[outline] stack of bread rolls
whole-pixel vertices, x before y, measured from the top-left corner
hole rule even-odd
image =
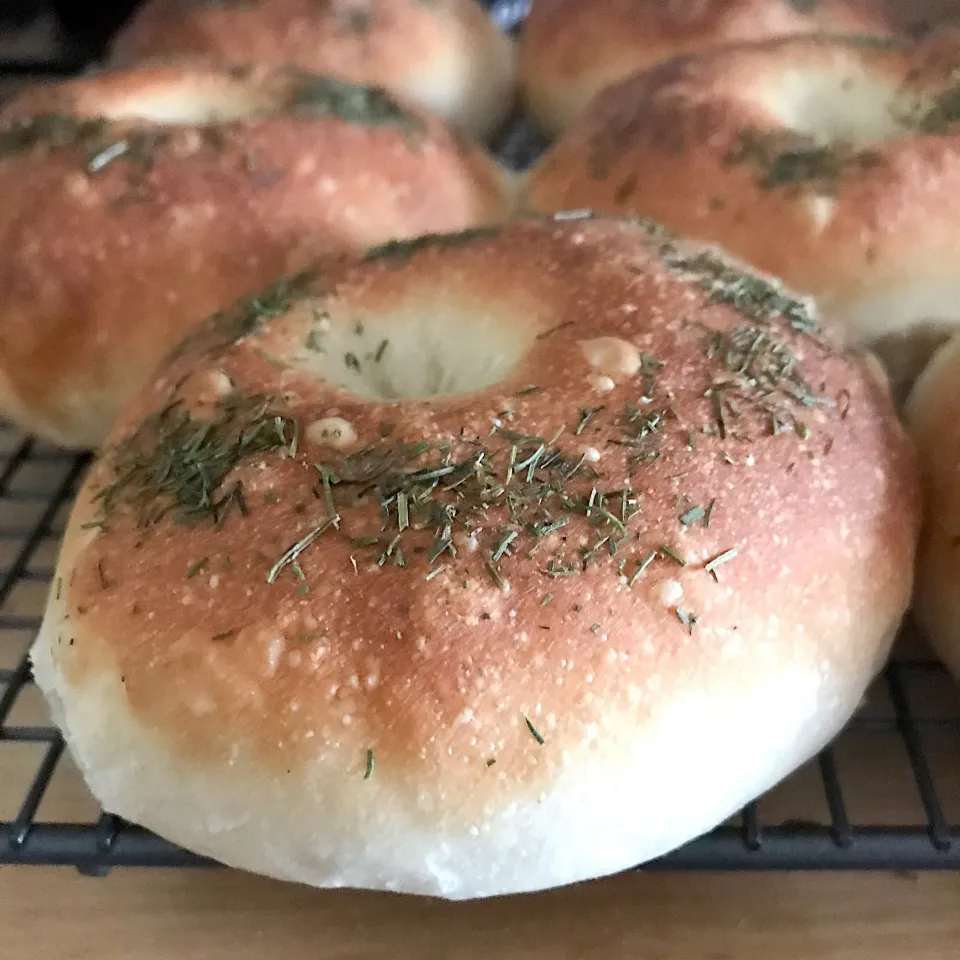
[[[610,874],[651,860],[708,831],[814,756],[842,730],[885,663],[915,593],[939,651],[960,672],[952,535],[932,537],[939,516],[953,516],[960,437],[951,418],[958,347],[936,355],[904,409],[902,400],[949,325],[957,39],[948,28],[918,40],[869,2],[537,0],[515,46],[471,0],[253,0],[245,5],[148,0],[116,39],[107,71],[29,93],[0,116],[0,222],[8,234],[0,406],[23,427],[62,442],[99,447],[70,518],[32,662],[35,676],[92,791],[106,809],[227,864],[287,880],[464,899],[532,891]],[[518,99],[552,144],[519,183],[483,144],[501,130]]]

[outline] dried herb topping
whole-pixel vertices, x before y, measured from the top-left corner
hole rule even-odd
[[[912,125],[921,133],[934,134],[951,133],[960,119],[960,85],[955,85],[947,88],[937,94],[929,104],[924,107],[914,110],[912,118],[906,118],[906,122]]]
[[[740,269],[718,255],[703,251],[686,255],[677,243],[668,240],[661,243],[661,257],[667,266],[692,280],[708,294],[708,302],[731,305],[747,322],[727,330],[706,330],[707,358],[719,360],[732,377],[714,380],[707,392],[714,414],[714,431],[721,439],[741,435],[743,414],[750,409],[769,423],[769,432],[775,435],[790,429],[804,440],[809,434],[809,428],[799,415],[799,409],[835,405],[833,400],[824,396],[804,379],[798,356],[781,334],[784,326],[807,339],[820,351],[829,352],[832,348],[823,337],[808,303],[791,295],[772,279]]]
[[[364,262],[379,261],[392,261],[399,265],[409,260],[420,250],[431,248],[443,249],[459,246],[465,246],[498,236],[506,228],[501,224],[474,227],[455,232],[439,234],[429,234],[409,239],[389,241],[371,248],[366,252],[363,258]]]
[[[311,270],[304,270],[293,274],[280,277],[253,296],[240,299],[227,310],[215,314],[210,321],[218,331],[233,340],[261,330],[266,321],[282,316],[287,313],[296,302],[309,294],[311,284],[315,281],[317,274]]]
[[[404,109],[393,96],[381,87],[363,85],[331,77],[296,71],[296,81],[286,104],[287,113],[303,116],[333,116],[353,124],[369,126],[393,126],[401,128],[405,133],[415,133],[423,125],[418,117]]]
[[[758,185],[765,189],[785,187],[810,187],[819,193],[828,194],[836,192],[844,178],[864,172],[881,164],[883,158],[875,151],[856,148],[846,142],[819,143],[811,137],[790,131],[768,132],[747,128],[740,132],[735,145],[724,158],[729,165],[750,165],[756,168]]]
[[[229,397],[218,403],[216,420],[198,419],[176,398],[145,420],[134,433],[107,453],[114,468],[114,479],[95,494],[102,511],[101,524],[121,505],[135,510],[140,526],[151,526],[168,515],[177,522],[189,525],[208,518],[219,524],[233,508],[246,515],[246,500],[239,484],[223,491],[223,482],[233,469],[251,456],[291,446],[299,434],[298,426],[288,418],[272,411],[269,397]]]
[[[0,158],[4,158],[33,149],[40,145],[53,149],[79,145],[88,147],[100,141],[105,134],[108,124],[104,119],[80,119],[66,114],[46,113],[36,116],[14,119],[0,127]]]
[[[339,16],[342,32],[348,34],[365,34],[370,28],[374,18],[374,12],[369,6],[357,4],[349,7],[342,11]]]
[[[48,113],[24,118],[15,118],[0,127],[0,160],[40,148],[55,151],[79,147],[87,154],[86,171],[91,176],[99,174],[116,161],[123,160],[136,164],[143,169],[149,169],[153,162],[155,151],[168,140],[168,133],[158,130],[135,131],[119,136],[113,135],[109,122],[103,118],[84,119],[57,113]]]
[[[797,414],[809,406],[830,404],[802,378],[799,361],[782,337],[784,327],[796,334],[815,336],[816,325],[806,308],[768,280],[741,271],[708,252],[686,255],[655,225],[648,226],[665,264],[703,288],[708,302],[727,304],[741,313],[745,323],[730,330],[703,329],[707,365],[718,372],[707,385],[704,423],[682,425],[656,382],[664,365],[654,357],[643,356],[636,404],[575,410],[549,435],[524,433],[516,423],[495,419],[488,436],[460,434],[435,443],[397,441],[388,428],[371,445],[315,463],[303,460],[310,476],[305,493],[315,505],[315,519],[309,529],[268,564],[263,574],[270,583],[304,581],[302,563],[322,537],[349,537],[353,563],[365,557],[381,566],[420,567],[423,578],[431,581],[447,571],[466,541],[472,541],[491,584],[503,586],[512,559],[523,555],[547,580],[578,576],[594,564],[607,564],[631,586],[656,562],[687,566],[682,550],[661,537],[637,555],[623,545],[646,535],[641,496],[633,483],[679,437],[688,450],[695,430],[722,439],[751,439],[752,424],[766,424],[767,435],[789,429],[803,437],[807,429]],[[212,419],[197,419],[176,397],[108,455],[115,477],[97,496],[105,525],[119,506],[130,507],[143,527],[169,516],[179,523],[214,522],[270,506],[248,504],[240,482],[229,482],[230,473],[249,457],[282,450],[286,457],[303,459],[299,424],[266,397],[231,397],[220,402]],[[237,336],[286,311],[302,292],[302,278],[287,278],[259,297],[238,305],[228,323]],[[628,482],[611,489],[580,446],[588,433],[592,444],[620,447],[627,467]],[[710,523],[717,499],[678,503],[677,530]],[[563,529],[575,519],[586,521],[594,534],[588,545],[570,546]],[[731,548],[710,561],[710,575],[737,554]],[[378,521],[361,529],[343,520],[358,513]]]
[[[818,328],[810,306],[802,300],[787,293],[779,283],[763,276],[737,267],[719,255],[701,250],[689,256],[676,244],[666,240],[660,247],[661,260],[670,268],[695,281],[700,288],[709,293],[709,302],[729,304],[748,320],[762,324],[785,320],[795,331],[810,334],[817,332]]]
[[[201,349],[207,351],[219,349],[248,335],[261,332],[268,320],[285,315],[301,298],[311,295],[313,285],[319,276],[315,270],[305,270],[280,277],[255,294],[241,297],[228,308],[218,312],[197,326],[180,341],[169,353],[163,364],[168,365],[192,350]]]

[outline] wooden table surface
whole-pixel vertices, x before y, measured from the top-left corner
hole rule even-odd
[[[743,875],[633,874],[540,895],[496,901],[454,904],[348,892],[322,892],[266,881],[225,870],[119,870],[102,880],[82,877],[64,868],[0,868],[0,955],[6,960],[348,960],[574,960],[899,960],[955,960],[960,954],[960,875],[820,874]]]

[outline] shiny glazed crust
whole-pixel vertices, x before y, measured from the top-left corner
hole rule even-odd
[[[526,105],[545,133],[556,136],[568,127],[600,90],[638,71],[677,56],[703,52],[730,42],[763,40],[785,35],[827,32],[888,35],[895,29],[880,4],[873,1],[823,0],[811,3],[782,0],[590,0],[535,0],[525,24],[520,53],[520,81]]]
[[[875,365],[818,333],[807,308],[772,283],[641,223],[521,220],[504,228],[388,246],[360,262],[282,280],[253,303],[241,303],[190,336],[125,412],[78,497],[33,658],[35,674],[93,791],[106,808],[231,865],[324,887],[351,886],[465,898],[537,889],[610,873],[659,855],[712,827],[815,753],[849,718],[886,655],[910,594],[918,509],[914,459]]]
[[[481,138],[493,133],[506,117],[514,103],[515,65],[513,41],[500,31],[475,0],[330,0],[253,0],[243,3],[198,3],[193,0],[147,0],[116,36],[110,57],[113,63],[126,65],[147,58],[192,55],[210,56],[222,61],[283,66],[288,64],[366,84],[379,85],[460,125],[466,132]]]
[[[154,66],[102,74],[33,89],[0,111],[0,290],[0,411],[25,428],[66,446],[99,445],[120,407],[188,326],[282,272],[294,270],[327,253],[362,249],[394,237],[461,228],[510,215],[513,188],[489,155],[466,144],[439,120],[397,106],[387,95],[369,88],[346,86],[295,71],[225,70],[192,66]]]
[[[800,38],[745,45],[668,64],[610,88],[598,97],[593,109],[542,157],[525,184],[524,204],[539,211],[581,207],[649,216],[683,234],[719,244],[749,263],[818,298],[822,311],[843,324],[854,338],[877,349],[887,363],[898,393],[913,380],[946,326],[955,323],[960,277],[952,267],[960,253],[960,139],[956,130],[958,89],[955,68],[960,62],[958,35],[947,31],[916,45]]]

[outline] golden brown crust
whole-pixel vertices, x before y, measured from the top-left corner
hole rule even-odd
[[[938,351],[911,392],[905,411],[908,429],[919,453],[924,504],[924,523],[917,553],[917,568],[913,613],[932,647],[956,677],[960,677],[960,566],[960,486],[957,481],[960,466],[960,337],[955,337]]]
[[[331,252],[358,250],[390,238],[463,227],[509,215],[512,189],[493,159],[454,136],[439,120],[396,106],[384,95],[361,88],[337,88],[298,72],[224,71],[198,67],[155,66],[94,76],[35,89],[0,112],[0,282],[4,295],[0,342],[5,380],[0,386],[0,409],[26,427],[64,445],[98,445],[123,401],[191,324],[281,272],[295,270]],[[168,122],[137,119],[136,112]],[[173,122],[186,110],[188,123]]]
[[[619,84],[598,97],[595,108],[546,153],[527,180],[524,203],[540,211],[585,206],[615,213],[634,212],[657,219],[680,233],[720,244],[737,256],[818,298],[825,313],[843,322],[856,338],[878,346],[892,336],[885,354],[897,381],[909,382],[917,367],[900,337],[915,324],[955,317],[955,294],[948,280],[959,245],[953,225],[960,216],[960,150],[956,133],[956,81],[951,72],[960,59],[956,34],[944,33],[924,43],[913,45],[798,38],[742,46],[668,64]]]
[[[788,0],[596,0],[587,4],[578,0],[535,0],[525,24],[520,53],[520,76],[525,102],[544,132],[555,135],[566,129],[598,91],[636,72],[677,56],[700,53],[733,42],[765,40],[779,36],[828,32],[836,33],[889,35],[895,28],[881,3],[843,0],[815,0],[811,3]]]
[[[115,38],[110,61],[123,66],[148,58],[199,55],[230,63],[256,63],[278,67],[288,64],[366,84],[381,85],[402,97],[455,121],[476,137],[489,135],[504,120],[514,101],[514,59],[512,43],[494,24],[475,0],[324,0],[254,0],[244,3],[198,3],[191,0],[151,0],[141,6]]]
[[[125,717],[171,749],[175,763],[228,782],[237,752],[266,784],[296,770],[298,781],[326,783],[301,829],[331,820],[328,829],[353,839],[374,795],[379,816],[399,830],[454,843],[477,828],[479,864],[504,837],[484,833],[509,806],[561,799],[570,784],[620,777],[619,758],[656,744],[636,773],[647,784],[666,783],[672,715],[705,699],[718,730],[734,705],[786,698],[772,755],[753,760],[750,777],[706,791],[712,802],[734,804],[836,732],[885,656],[910,592],[918,503],[912,457],[884,386],[860,356],[842,352],[812,325],[808,309],[766,281],[633,222],[518,222],[500,231],[396,245],[362,262],[286,281],[260,300],[270,305],[262,325],[248,303],[208,324],[165,363],[152,386],[124,411],[70,521],[38,657],[45,684],[69,707],[111,678],[121,677]],[[464,343],[474,365],[461,370],[472,390],[429,396]],[[353,867],[370,885],[384,835],[371,826]],[[509,867],[516,889],[544,882],[547,866]],[[537,821],[527,842],[569,841],[566,827]],[[423,399],[395,398],[410,369],[424,369]],[[486,385],[465,372],[507,358],[505,370]],[[605,817],[577,809],[584,847]],[[557,883],[594,869],[582,862],[550,874]],[[649,855],[648,846],[617,850],[613,858]],[[209,499],[198,498],[200,477],[215,478]],[[494,892],[479,875],[462,889]],[[172,820],[146,820],[184,837]]]

